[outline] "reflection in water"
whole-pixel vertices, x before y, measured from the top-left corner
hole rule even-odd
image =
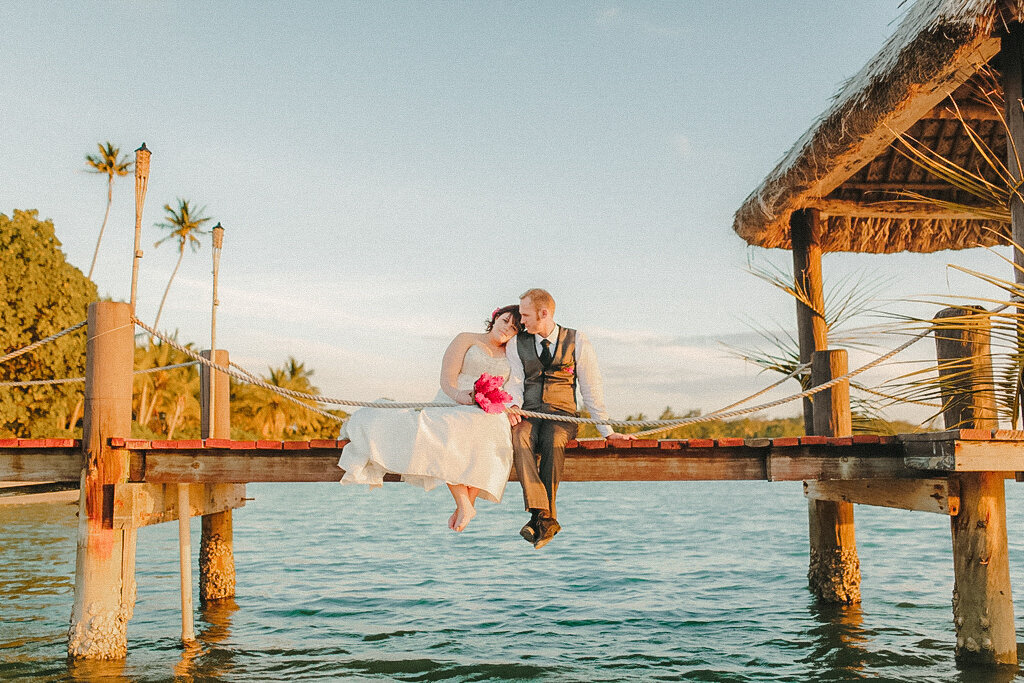
[[[232,616],[239,608],[233,597],[202,604],[200,611],[200,626],[195,643],[184,644],[180,660],[174,668],[176,679],[189,681],[193,680],[226,679],[232,674],[234,654],[232,649],[217,646],[230,638]]]
[[[101,680],[105,683],[131,683],[134,679],[125,673],[126,660],[101,661],[89,660],[74,660],[68,659],[67,670],[70,680],[88,682]]]
[[[810,629],[808,634],[813,640],[811,652],[801,661],[812,662],[831,672],[844,671],[852,678],[860,678],[866,662],[870,656],[866,646],[869,634],[863,629],[863,612],[860,604],[846,605],[835,605],[812,602],[808,610],[816,623]]]

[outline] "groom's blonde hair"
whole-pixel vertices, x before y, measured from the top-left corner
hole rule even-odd
[[[553,317],[555,310],[555,302],[551,294],[544,289],[532,288],[523,293],[520,297],[520,300],[526,300],[532,303],[535,308],[539,310],[545,308],[549,310]]]

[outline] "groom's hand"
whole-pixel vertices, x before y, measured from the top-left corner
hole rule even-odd
[[[510,426],[514,427],[522,421],[522,417],[519,412],[519,407],[512,405],[506,410],[506,414],[509,420]]]
[[[606,439],[611,440],[636,440],[637,437],[633,434],[625,434],[613,432],[607,436]]]

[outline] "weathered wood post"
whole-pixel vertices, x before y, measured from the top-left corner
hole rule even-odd
[[[799,351],[800,364],[810,363],[813,352],[827,349],[827,328],[824,317],[824,303],[820,237],[821,222],[820,213],[814,209],[806,209],[792,213],[790,221],[795,285],[797,291],[804,294],[811,306],[798,299],[796,303]],[[813,418],[813,404],[811,398],[803,398],[803,406],[805,434],[814,435]]]
[[[122,659],[127,655],[126,628],[133,611],[135,596],[134,543],[125,536],[133,531],[113,528],[113,485],[127,480],[129,470],[128,450],[110,448],[110,437],[130,437],[134,340],[130,304],[102,300],[89,306],[83,436],[84,467],[80,498],[74,601],[68,635],[68,655],[73,658],[94,659]]]
[[[809,500],[810,560],[808,574],[809,585],[813,593],[824,602],[849,604],[861,602],[860,588],[861,577],[855,537],[853,503],[816,500]],[[814,434],[821,436],[851,436],[852,428],[848,380],[814,395]],[[812,377],[815,387],[848,373],[847,351],[843,350],[815,351],[812,357]]]
[[[202,516],[202,528],[200,550],[200,600],[204,602],[234,597],[236,585],[233,546],[232,510]],[[201,393],[202,415],[201,429],[203,438],[230,439],[230,391],[229,378],[222,373],[213,371],[203,364],[201,370]],[[229,351],[217,349],[214,363],[226,368],[229,364]],[[211,387],[214,393],[213,407],[215,414],[209,412]],[[204,357],[211,358],[208,350],[201,353]]]
[[[860,602],[860,572],[855,543],[853,505],[848,502],[808,500],[810,555],[808,577],[810,590],[822,601],[844,603]],[[806,296],[807,303],[797,300],[797,317],[800,363],[811,363],[814,353],[827,349],[827,329],[824,317],[824,302],[821,257],[822,253],[821,242],[822,220],[818,210],[804,209],[793,213],[790,218],[790,231],[793,254],[795,287]],[[815,401],[804,399],[804,432],[810,435],[845,435],[848,431],[823,434],[817,431],[815,425],[816,404],[827,401],[830,406],[844,405],[841,396],[833,399],[823,395],[831,392],[823,392],[815,396]],[[823,368],[832,368],[831,360],[816,372],[812,366],[812,386],[831,380],[833,375],[820,376]],[[849,410],[848,385],[845,385],[846,424],[849,424]],[[832,392],[842,392],[841,387],[834,387]]]
[[[962,663],[1016,665],[1017,651],[1009,568],[1005,505],[1004,472],[971,472],[954,475],[959,480],[961,503],[959,514],[951,518],[954,569],[953,612],[957,635],[956,656]],[[982,308],[945,308],[935,318],[950,320],[936,328],[935,338],[942,388],[943,418],[947,428],[993,429],[998,427],[989,344],[989,319]]]

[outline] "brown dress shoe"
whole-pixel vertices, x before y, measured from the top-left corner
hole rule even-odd
[[[519,532],[521,537],[531,544],[535,542],[537,534],[534,525],[533,527],[534,522],[532,520],[524,525]]]
[[[559,532],[561,528],[559,523],[553,518],[540,518],[537,523],[537,535],[534,541],[534,548],[538,549],[549,543],[554,536]]]

